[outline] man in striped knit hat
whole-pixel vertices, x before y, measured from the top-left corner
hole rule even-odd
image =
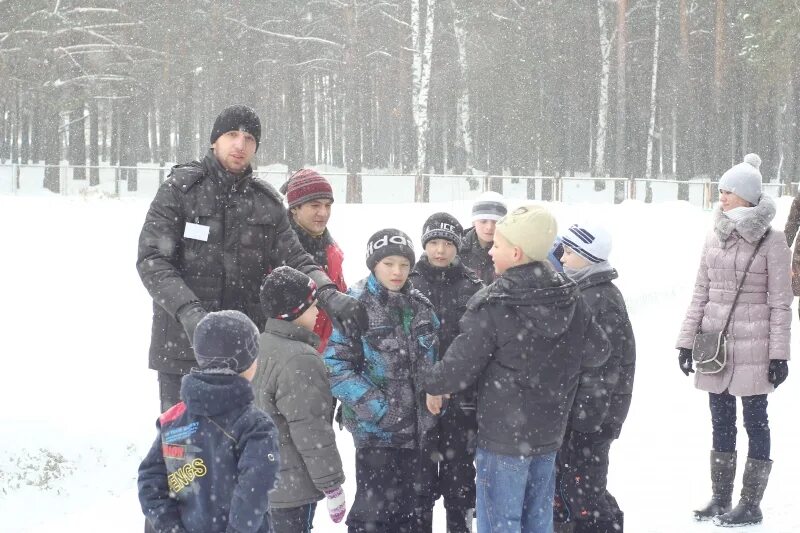
[[[347,288],[342,272],[343,252],[333,239],[327,227],[334,199],[330,183],[321,175],[312,169],[301,169],[293,174],[281,188],[281,192],[286,195],[290,223],[295,231],[303,248],[326,273],[341,292],[345,292]],[[321,339],[319,351],[323,353],[333,328],[331,320],[325,312],[321,311],[318,315],[314,331]]]

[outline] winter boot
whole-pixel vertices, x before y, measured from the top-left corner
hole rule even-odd
[[[454,508],[446,508],[447,533],[473,533],[474,531],[473,527],[474,509],[470,508],[466,509]]]
[[[734,509],[718,516],[714,519],[714,523],[719,526],[732,527],[756,524],[762,522],[763,516],[759,506],[766,488],[772,465],[772,460],[756,460],[748,457],[745,466],[740,501]]]
[[[712,450],[710,454],[710,464],[712,487],[712,499],[705,507],[694,511],[694,516],[696,520],[709,520],[718,515],[728,512],[731,508],[734,483],[736,468],[736,452],[719,452]]]

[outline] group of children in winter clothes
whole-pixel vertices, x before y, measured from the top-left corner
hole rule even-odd
[[[560,235],[560,247],[552,248],[557,236],[555,218],[544,208],[528,204],[508,213],[500,195],[484,195],[473,207],[473,227],[465,234],[457,219],[446,213],[436,213],[425,222],[422,234],[423,253],[418,261],[412,240],[402,230],[378,230],[368,241],[366,259],[370,274],[347,291],[365,305],[370,327],[356,336],[334,329],[320,359],[314,282],[289,266],[277,268],[265,278],[260,297],[268,320],[254,352],[259,354],[251,395],[239,394],[232,425],[243,419],[237,408],[263,422],[261,450],[275,461],[261,466],[258,488],[246,484],[256,467],[246,461],[240,436],[218,420],[216,414],[195,410],[189,398],[162,416],[159,436],[140,471],[140,497],[145,514],[158,531],[196,531],[184,518],[204,511],[202,501],[214,500],[204,531],[297,531],[309,531],[317,502],[325,496],[332,520],[344,519],[343,471],[331,424],[333,396],[342,401],[342,420],[355,439],[357,491],[346,521],[350,532],[431,532],[434,501],[444,496],[448,532],[471,532],[475,510],[480,531],[553,531],[553,520],[579,525],[575,531],[622,531],[622,513],[605,487],[610,442],[618,436],[630,403],[635,355],[633,336],[622,296],[611,281],[617,276],[607,261],[611,239],[599,229],[576,225]],[[239,468],[210,467],[210,483],[219,480],[212,499],[205,485],[190,483],[184,497],[164,481],[200,458],[206,463],[219,454]],[[200,369],[186,377],[183,385],[210,376],[240,383],[239,366],[206,365],[198,354]],[[255,359],[253,347],[229,340],[216,347]],[[228,438],[224,448],[193,445],[218,433]],[[181,428],[163,431],[176,407],[184,417]],[[568,275],[557,273],[551,265],[556,250]],[[255,502],[246,522],[239,521],[244,502]],[[167,455],[168,446],[181,446],[181,460]],[[203,340],[195,337],[195,352],[205,350]]]

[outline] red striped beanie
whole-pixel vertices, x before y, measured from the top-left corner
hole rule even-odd
[[[291,208],[313,200],[324,199],[334,200],[331,185],[327,180],[313,169],[301,169],[294,173],[280,190],[287,195],[288,206]]]

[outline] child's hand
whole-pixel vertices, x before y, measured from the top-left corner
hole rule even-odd
[[[436,415],[440,414],[442,409],[443,399],[442,395],[434,396],[426,393],[426,404],[428,409],[432,414]]]
[[[344,491],[341,486],[323,490],[327,499],[327,507],[329,515],[332,521],[336,523],[341,522],[345,515],[346,511],[346,503]]]

